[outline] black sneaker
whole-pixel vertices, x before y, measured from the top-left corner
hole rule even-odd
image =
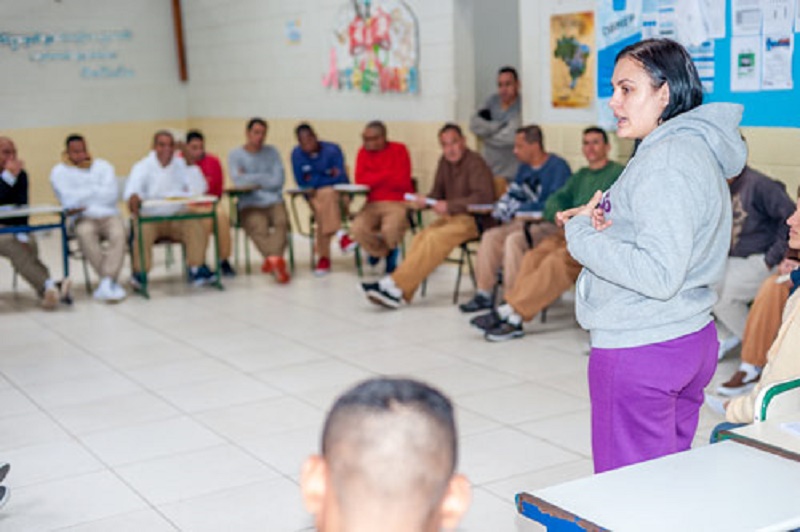
[[[469,313],[490,309],[492,308],[492,303],[491,298],[481,293],[477,293],[469,302],[459,305],[460,312]]]
[[[141,272],[133,272],[129,282],[134,291],[141,292],[145,282],[145,274]]]
[[[10,495],[10,491],[8,487],[4,486],[0,486],[0,508],[1,508],[5,505],[8,500]]]
[[[204,264],[199,266],[195,272],[189,272],[189,283],[195,286],[202,286],[214,283],[216,280],[216,275],[210,271],[210,269]]]
[[[524,336],[524,332],[522,328],[522,323],[515,325],[507,321],[503,321],[495,327],[486,331],[484,336],[487,341],[500,342],[517,338],[520,338]]]
[[[470,325],[482,331],[486,331],[495,328],[503,321],[495,310],[489,312],[470,319]]]
[[[2,483],[5,479],[10,470],[10,464],[8,463],[4,463],[0,464],[0,483]]]
[[[71,286],[72,284],[70,278],[65,278],[61,281],[55,283],[58,289],[61,303],[67,305],[73,305],[73,299],[71,293]]]
[[[368,300],[373,303],[380,306],[391,309],[397,309],[402,305],[402,300],[400,297],[396,297],[387,291],[380,287],[379,283],[362,283],[362,288]]]
[[[236,272],[232,266],[226,258],[220,262],[220,269],[222,276],[227,277],[236,277]]]

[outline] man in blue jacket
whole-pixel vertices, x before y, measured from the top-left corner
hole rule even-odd
[[[324,275],[330,272],[330,241],[337,234],[342,251],[351,251],[357,245],[341,228],[341,195],[332,186],[339,184],[345,184],[349,182],[345,167],[344,158],[341,148],[336,144],[324,141],[319,141],[312,127],[306,123],[300,123],[295,131],[298,142],[292,153],[291,158],[295,179],[300,188],[307,191],[307,195],[317,223],[315,249],[318,259],[314,272],[318,276]]]

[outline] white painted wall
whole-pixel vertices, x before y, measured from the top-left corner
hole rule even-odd
[[[0,33],[23,34],[78,32],[94,33],[112,30],[132,30],[132,40],[106,44],[84,44],[54,43],[48,46],[37,45],[15,51],[0,41],[0,62],[3,82],[0,86],[0,128],[6,129],[79,124],[186,118],[185,89],[179,81],[172,26],[171,4],[163,0],[66,0],[59,2],[52,0],[0,0]],[[41,52],[82,52],[118,52],[118,58],[109,60],[80,62],[75,60],[66,61],[36,62],[31,59]],[[83,66],[97,67],[106,66],[113,70],[120,66],[133,71],[133,77],[116,79],[87,79],[80,77]]]
[[[520,32],[530,31],[530,27],[518,23],[520,3],[539,4],[544,2],[532,2],[528,0],[469,0],[473,5],[474,18],[473,29],[476,46],[474,51],[475,77],[475,98],[473,104],[475,109],[479,108],[489,96],[497,92],[497,71],[503,66],[509,65],[520,70]],[[523,107],[527,103],[523,100]]]
[[[563,109],[553,109],[550,105],[550,54],[549,49],[550,17],[554,14],[594,11],[595,0],[520,0],[519,22],[520,26],[520,49],[522,70],[521,74],[523,87],[523,122],[553,123],[594,124],[597,120],[596,107],[581,110]]]
[[[184,18],[187,36],[189,63],[188,112],[191,117],[247,117],[257,115],[275,119],[366,120],[377,118],[389,121],[441,121],[454,119],[456,100],[454,64],[454,0],[406,0],[419,21],[420,53],[420,94],[366,94],[328,89],[322,86],[322,78],[328,66],[330,41],[335,13],[347,0],[184,0]],[[286,21],[299,19],[303,37],[300,44],[288,44],[285,34]]]

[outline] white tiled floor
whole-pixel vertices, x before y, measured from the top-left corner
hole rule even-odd
[[[174,268],[167,273],[161,265],[150,302],[134,296],[116,307],[97,304],[85,295],[78,263],[72,263],[77,301],[73,308],[49,314],[39,310],[27,286],[12,294],[9,263],[0,260],[0,459],[13,464],[7,481],[13,496],[0,515],[0,532],[48,530],[94,531],[309,530],[312,524],[302,507],[297,482],[301,460],[317,449],[322,420],[335,395],[356,381],[377,374],[408,374],[440,386],[458,405],[461,447],[460,469],[474,482],[474,502],[462,525],[464,530],[496,531],[537,529],[516,517],[512,495],[591,474],[588,391],[586,383],[587,335],[574,324],[570,303],[564,301],[550,312],[548,324],[532,324],[525,339],[499,344],[487,344],[450,302],[456,269],[441,267],[428,283],[428,296],[397,312],[383,311],[364,302],[356,287],[357,279],[350,259],[335,258],[333,275],[319,279],[309,274],[307,258],[299,257],[297,274],[290,286],[278,286],[261,273],[226,281],[225,291],[186,288]],[[718,418],[704,409],[696,442],[702,445]],[[40,239],[48,264],[59,265],[55,235]],[[725,360],[714,382],[729,375],[735,360]],[[308,247],[301,239],[295,246],[300,254]]]

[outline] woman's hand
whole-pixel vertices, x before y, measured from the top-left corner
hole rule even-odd
[[[602,198],[603,192],[598,189],[593,196],[585,205],[556,213],[556,222],[559,227],[563,227],[569,220],[575,216],[590,216],[593,227],[598,231],[602,231],[611,225],[613,221],[605,219],[605,212],[602,208],[598,206]]]

